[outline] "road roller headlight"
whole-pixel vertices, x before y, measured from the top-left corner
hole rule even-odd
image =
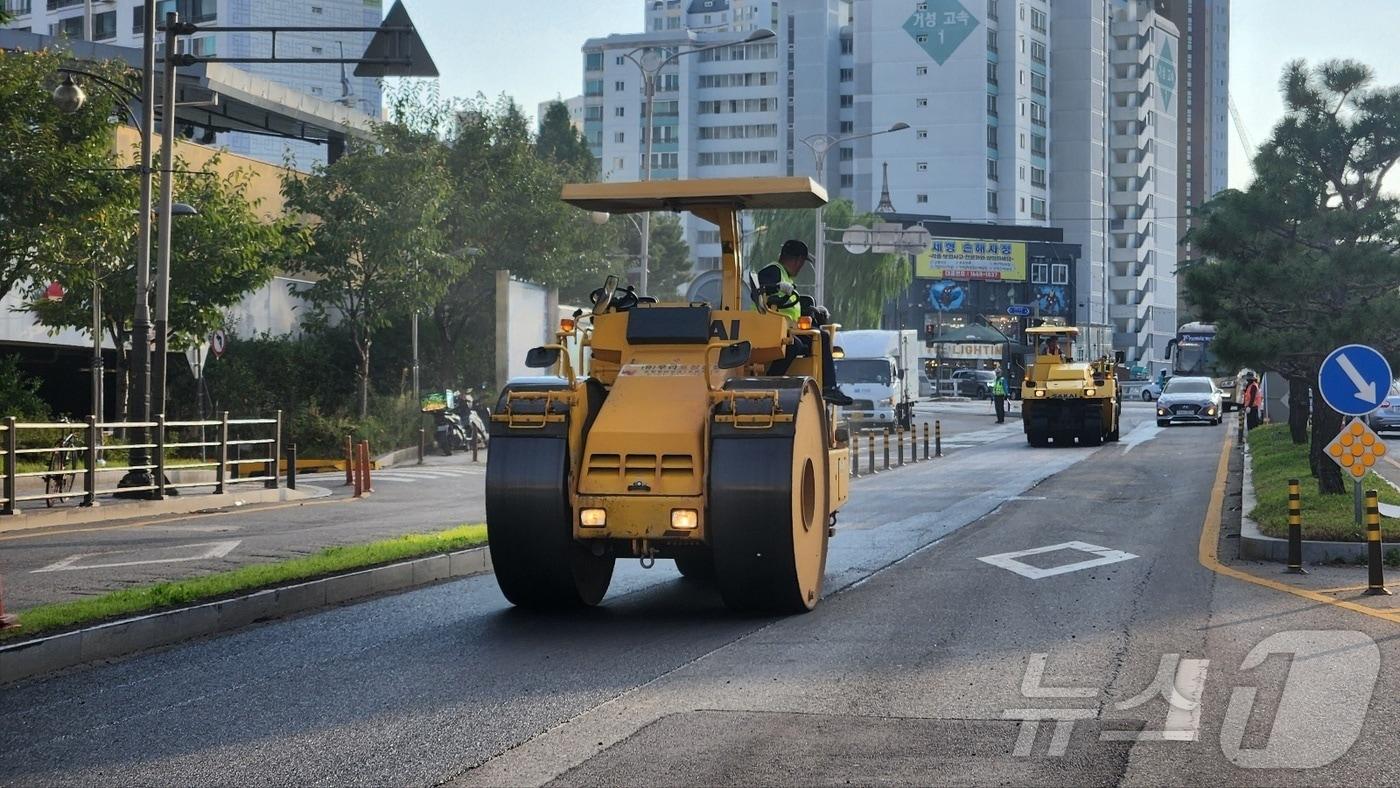
[[[606,524],[606,513],[605,509],[599,508],[589,508],[580,510],[580,524],[584,527],[604,527]]]
[[[671,527],[676,530],[695,530],[698,526],[698,511],[691,509],[675,509],[671,511]]]
[[[1097,392],[1095,388],[1087,388],[1085,391],[1085,396],[1090,397],[1095,396]]]
[[[1044,398],[1046,395],[1046,390],[1042,389],[1035,389],[1035,397],[1040,398]]]

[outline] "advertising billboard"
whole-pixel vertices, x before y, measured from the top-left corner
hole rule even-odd
[[[1022,242],[950,238],[932,238],[929,249],[918,256],[914,274],[917,278],[962,280],[1025,281],[1027,276],[1027,264],[1026,243]]]

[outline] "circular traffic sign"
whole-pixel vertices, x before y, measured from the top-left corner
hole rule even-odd
[[[1393,382],[1391,369],[1385,357],[1375,349],[1364,345],[1353,344],[1340,347],[1331,352],[1320,367],[1318,376],[1319,390],[1325,402],[1337,412],[1350,416],[1364,416],[1377,409],[1390,392]]]
[[[227,340],[224,330],[216,330],[210,336],[210,348],[216,357],[221,357],[226,348]]]

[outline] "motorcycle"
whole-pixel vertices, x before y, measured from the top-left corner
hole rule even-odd
[[[490,411],[485,405],[477,402],[473,393],[469,390],[463,397],[463,409],[467,416],[466,430],[467,434],[467,448],[486,448],[489,444],[489,434],[485,423],[490,417]]]
[[[453,410],[443,409],[424,410],[425,413],[430,413],[434,419],[434,429],[435,441],[444,456],[451,456],[454,450],[463,450],[469,447],[467,431],[460,417]]]

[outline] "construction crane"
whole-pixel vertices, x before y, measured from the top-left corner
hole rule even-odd
[[[1241,115],[1233,99],[1232,95],[1227,93],[1228,108],[1239,140],[1244,150],[1246,161],[1253,172],[1253,160],[1255,148],[1247,131]]]

